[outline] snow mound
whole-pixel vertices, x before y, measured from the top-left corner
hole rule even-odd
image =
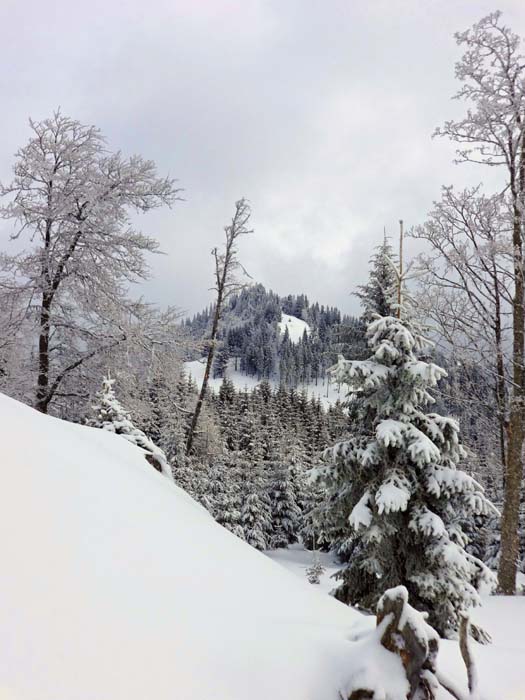
[[[12,700],[145,700],[189,700],[212,697],[216,700],[336,700],[358,672],[383,677],[378,668],[386,668],[403,683],[402,674],[391,656],[372,639],[371,669],[350,632],[363,621],[360,614],[330,598],[217,525],[201,507],[149,465],[140,449],[113,433],[58,421],[0,394],[0,416],[4,437],[0,470],[0,530],[2,534],[0,589],[0,697]]]
[[[309,335],[311,330],[308,324],[303,320],[293,316],[283,313],[282,312],[281,319],[278,325],[280,331],[283,336],[286,330],[287,330],[292,343],[296,343],[301,340],[305,332]]]

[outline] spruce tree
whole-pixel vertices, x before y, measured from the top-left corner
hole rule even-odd
[[[130,442],[144,450],[146,454],[146,458],[154,468],[161,472],[172,481],[173,479],[172,470],[163,451],[141,430],[134,425],[130,415],[118,401],[113,387],[115,380],[104,376],[101,390],[97,395],[97,403],[92,406],[94,417],[87,421],[87,424],[120,435]]]
[[[268,500],[265,495],[255,489],[250,492],[246,497],[243,504],[240,517],[240,522],[246,542],[257,549],[264,550],[268,548],[269,544],[269,536],[271,528],[271,512]]]
[[[371,268],[367,284],[360,286],[355,294],[361,301],[364,310],[363,320],[367,322],[373,319],[374,314],[385,316],[394,315],[394,309],[396,308],[397,278],[394,266],[394,258],[392,249],[387,237],[385,236],[382,244],[378,246],[377,251],[370,260]]]
[[[234,455],[232,458],[220,458],[209,464],[206,470],[206,479],[205,490],[201,498],[202,503],[218,523],[242,539],[244,538],[243,530],[240,522],[241,516],[241,485],[239,475],[240,464]]]
[[[271,509],[271,519],[272,533],[270,539],[269,546],[273,549],[284,547],[297,542],[301,518],[301,510],[297,502],[297,475],[287,466],[277,461],[273,466],[273,476],[268,493]]]
[[[346,564],[336,575],[340,583],[336,596],[345,602],[373,610],[385,589],[405,585],[417,608],[429,612],[429,622],[445,637],[457,631],[461,611],[479,603],[478,589],[482,583],[493,585],[494,577],[483,563],[465,550],[467,544],[466,527],[477,516],[488,516],[493,510],[480,485],[456,466],[466,453],[459,441],[459,426],[454,419],[434,413],[425,413],[425,407],[434,401],[429,391],[446,374],[440,367],[419,358],[427,343],[417,325],[403,312],[402,319],[378,316],[368,324],[367,335],[371,356],[365,361],[347,361],[341,357],[333,370],[336,380],[349,386],[349,412],[354,419],[352,437],[335,445],[327,454],[329,462],[319,473],[327,493],[321,521],[330,531]]]

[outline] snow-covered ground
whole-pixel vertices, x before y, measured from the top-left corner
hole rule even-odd
[[[4,436],[0,466],[0,699],[5,700],[194,700],[205,698],[224,700],[341,700],[357,677],[389,689],[383,700],[399,700],[407,693],[399,659],[380,647],[373,629],[374,617],[364,616],[327,595],[334,563],[322,555],[328,571],[320,587],[307,583],[303,570],[311,563],[311,555],[297,548],[262,555],[216,524],[201,507],[147,463],[140,449],[115,434],[52,419],[0,394],[0,421]],[[483,693],[480,700],[525,700],[524,645],[525,597],[511,599],[489,598],[480,616],[496,640],[492,646],[476,648]],[[464,674],[455,643],[444,642],[441,654],[445,668],[464,688]]]
[[[296,388],[297,392],[305,391],[309,397],[319,398],[325,408],[333,404],[338,400],[344,400],[345,396],[345,389],[337,384],[325,378],[319,381],[317,385],[315,383],[305,384],[299,384]],[[249,376],[234,369],[234,361],[230,361],[227,372],[227,376],[238,390],[244,390],[246,387],[249,391],[261,383],[255,376]],[[205,367],[205,359],[185,362],[185,370],[195,381],[200,389],[204,375]],[[210,378],[209,385],[212,391],[217,392],[222,382],[222,378]],[[278,382],[271,379],[269,381],[272,387],[277,388]]]
[[[350,637],[361,615],[310,586],[215,523],[207,513],[176,486],[149,465],[140,449],[113,433],[54,420],[0,394],[0,422],[4,435],[0,468],[0,699],[5,700],[192,700],[228,700],[338,700],[359,667],[368,664],[376,681],[386,677],[402,682],[400,662],[378,645],[374,635],[355,643]]]
[[[285,331],[288,330],[289,337],[292,343],[297,343],[303,336],[305,332],[309,335],[311,331],[310,327],[305,321],[294,316],[282,313],[281,320],[278,324],[280,332],[284,335]]]
[[[311,566],[314,561],[314,556],[312,552],[305,550],[302,545],[296,544],[284,549],[270,550],[265,553],[268,557],[293,573],[306,582],[306,570]],[[313,586],[317,589],[327,594],[329,594],[337,584],[332,577],[340,567],[332,555],[328,553],[321,552],[317,552],[316,556],[324,568],[324,572],[320,579],[320,584]]]
[[[479,700],[525,700],[525,636],[523,632],[525,625],[525,595],[511,597],[489,596],[483,597],[483,606],[475,610],[472,615],[472,620],[479,624],[492,635],[492,644],[484,645],[473,643],[479,678],[480,693]],[[287,549],[276,550],[266,553],[269,558],[279,563],[306,583],[306,570],[312,563],[312,554],[297,544]],[[460,655],[457,642],[445,640],[440,641],[439,665],[455,683],[460,688],[465,692],[465,668]],[[331,577],[339,567],[329,554],[320,553],[319,558],[325,569],[319,585],[314,587],[325,593],[329,593],[336,583]],[[375,623],[375,618],[371,616],[363,616],[361,624],[367,624],[372,628]],[[449,700],[450,696],[443,692],[442,696],[443,700]],[[524,578],[520,574],[520,582]]]

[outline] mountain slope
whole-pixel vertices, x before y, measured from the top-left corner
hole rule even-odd
[[[162,700],[208,698],[219,700],[336,700],[340,688],[346,688],[355,664],[371,657],[402,683],[398,661],[371,639],[374,653],[363,655],[362,642],[349,642],[350,631],[364,622],[362,616],[309,586],[214,523],[206,512],[147,463],[140,450],[116,435],[47,417],[0,395],[0,418],[4,433],[0,478],[0,530],[2,534],[0,593],[0,697],[12,700]]]

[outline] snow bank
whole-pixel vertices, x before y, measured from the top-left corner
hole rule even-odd
[[[217,700],[337,700],[356,672],[382,677],[375,664],[388,668],[389,674],[402,673],[394,660],[372,640],[356,642],[353,631],[362,616],[296,577],[213,522],[205,511],[148,464],[139,449],[113,433],[54,420],[0,394],[0,418],[4,436],[0,469],[0,529],[2,536],[0,567],[0,697],[4,700],[183,700],[210,698]],[[375,650],[369,657],[361,652],[370,646]]]
[[[278,325],[280,332],[284,335],[285,331],[288,330],[289,337],[292,343],[296,343],[301,340],[305,332],[309,335],[311,330],[308,324],[303,320],[287,314],[282,313],[281,320]]]

